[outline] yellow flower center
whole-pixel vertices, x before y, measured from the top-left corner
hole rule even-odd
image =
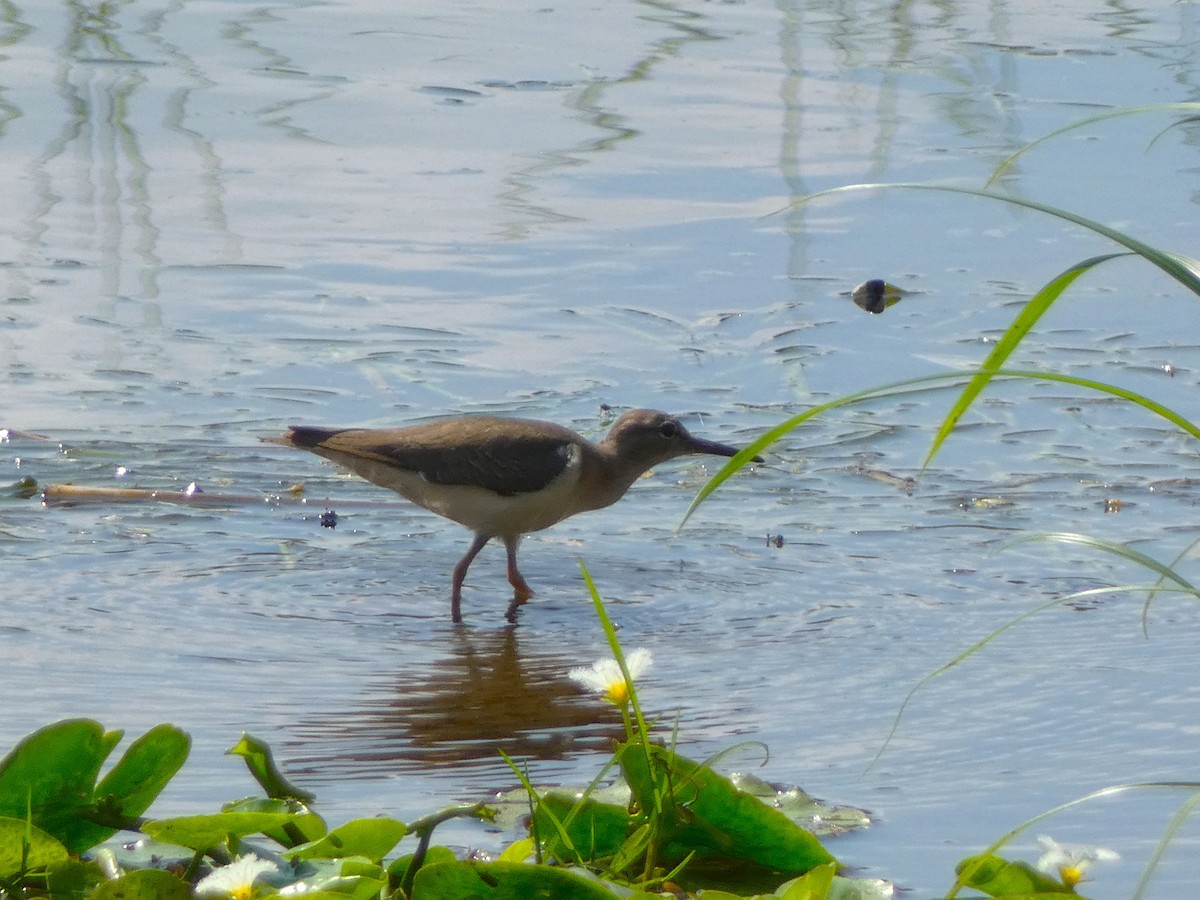
[[[606,694],[607,699],[615,705],[620,706],[625,706],[629,701],[629,692],[626,682],[620,681],[608,687]]]
[[[1084,872],[1083,867],[1075,865],[1062,865],[1059,870],[1060,878],[1065,886],[1072,888],[1084,880]]]

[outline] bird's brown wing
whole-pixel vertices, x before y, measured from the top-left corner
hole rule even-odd
[[[509,429],[489,427],[486,419],[467,427],[460,424],[451,438],[438,423],[385,430],[363,429],[333,429],[305,426],[292,426],[288,435],[278,441],[336,459],[338,455],[374,459],[420,475],[426,481],[434,484],[478,486],[508,496],[541,490],[564,471],[570,462],[574,435],[567,431],[541,429],[512,433]]]

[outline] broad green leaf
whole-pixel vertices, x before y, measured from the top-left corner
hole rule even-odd
[[[378,862],[397,845],[407,833],[407,827],[400,821],[389,818],[369,818],[351,821],[329,832],[320,839],[294,847],[283,854],[287,858],[295,859],[334,858],[361,856]]]
[[[159,869],[145,869],[131,872],[114,881],[105,881],[89,896],[89,900],[189,900],[192,895],[191,888],[177,876]]]
[[[515,863],[483,863],[455,861],[424,866],[417,874],[413,885],[412,900],[520,900],[613,900],[618,896],[597,882],[571,872],[546,866],[538,866]]]
[[[88,848],[72,839],[81,814],[90,810],[97,776],[104,761],[121,737],[121,731],[105,732],[99,722],[81,719],[63,721],[43,728],[24,738],[0,763],[0,815],[23,819],[29,812],[34,823],[62,841],[70,852],[78,853]]]
[[[22,819],[0,816],[0,879],[11,877],[21,872],[23,849],[27,844],[28,850],[25,862],[27,870],[40,869],[68,858],[68,851],[59,840],[37,827]]]
[[[95,787],[95,800],[101,814],[118,818],[136,819],[148,808],[186,760],[190,746],[190,737],[173,725],[163,724],[151,729],[132,744],[113,768]],[[72,848],[85,849],[96,845],[116,832],[118,828],[102,826],[84,819],[78,819],[65,831],[64,839]]]
[[[787,873],[802,874],[820,865],[836,862],[815,837],[779,811],[736,789],[726,777],[657,746],[629,745],[620,756],[625,777],[642,809],[653,810],[661,803],[660,833],[661,849],[668,860],[680,861],[690,853],[736,860]]]
[[[267,743],[244,732],[238,743],[225,752],[243,757],[250,772],[262,787],[267,796],[274,799],[294,799],[306,803],[313,801],[316,795],[293,785],[282,774],[275,763],[271,749]]]
[[[538,836],[545,846],[548,855],[562,862],[578,860],[584,862],[611,857],[619,850],[638,823],[629,814],[625,807],[597,802],[588,797],[578,801],[572,792],[550,791],[542,795],[535,810],[533,822]],[[565,827],[571,846],[565,846],[551,816]]]
[[[242,812],[227,812],[147,821],[142,828],[146,834],[158,840],[202,852],[222,844],[229,838],[239,839],[246,836],[279,829],[287,824],[295,822],[301,817],[294,813]]]
[[[1028,897],[1032,895],[1064,895],[1077,896],[1073,890],[1022,861],[1011,862],[995,855],[987,855],[964,858],[955,868],[959,876],[958,884],[980,891],[992,897]]]

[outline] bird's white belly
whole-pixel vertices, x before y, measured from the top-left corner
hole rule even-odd
[[[513,495],[500,495],[490,490],[474,486],[437,484],[426,481],[419,473],[360,458],[353,461],[352,471],[378,485],[394,490],[412,502],[437,514],[457,522],[478,533],[495,536],[520,534],[541,530],[585,508],[580,506],[576,487],[579,476],[579,462],[573,458],[561,474],[540,491]]]

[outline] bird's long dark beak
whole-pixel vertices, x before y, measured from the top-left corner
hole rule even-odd
[[[727,457],[731,457],[740,452],[740,448],[713,441],[697,438],[693,436],[690,442],[691,452],[698,454],[707,454]],[[757,463],[765,462],[761,456],[754,456],[751,461]]]

